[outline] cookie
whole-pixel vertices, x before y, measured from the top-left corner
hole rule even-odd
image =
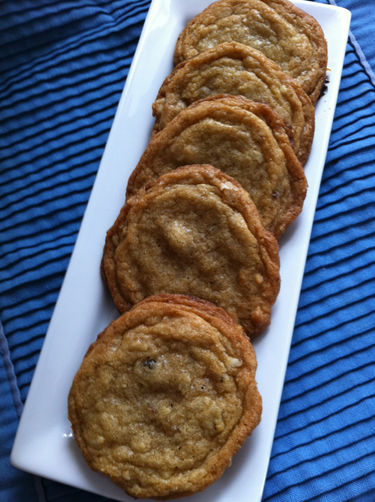
[[[280,238],[288,226],[301,211],[306,192],[307,184],[303,169],[293,151],[282,120],[268,106],[248,100],[239,96],[219,96],[194,103],[179,113],[160,133],[153,136],[138,164],[129,179],[127,190],[127,197],[135,195],[138,190],[162,175],[182,165],[205,163],[211,164],[237,180],[249,193],[257,208],[263,224],[276,238]]]
[[[241,95],[254,101],[266,104],[281,116],[291,130],[293,148],[298,158],[303,165],[306,161],[310,152],[314,131],[314,108],[309,98],[300,86],[275,63],[259,51],[236,42],[229,42],[221,44],[179,64],[165,80],[153,105],[153,113],[155,117],[154,132],[161,130],[182,110],[194,102],[212,96],[222,94]]]
[[[255,381],[256,357],[251,344],[241,328],[222,310],[209,303],[181,296],[162,295],[148,298],[110,324],[90,347],[73,381],[68,400],[69,415],[75,439],[84,457],[91,468],[106,475],[133,497],[170,498],[192,494],[203,489],[219,478],[229,465],[233,456],[260,421],[262,404]]]
[[[175,64],[192,57],[220,43],[228,41],[235,41],[252,47],[263,52],[265,56],[276,62],[280,67],[297,81],[309,96],[313,103],[317,101],[325,79],[327,63],[327,44],[321,26],[314,18],[287,0],[220,0],[213,3],[190,21],[180,35],[177,41],[174,58]]]
[[[115,223],[107,233],[102,262],[102,273],[115,304],[120,312],[126,311],[134,304],[153,294],[166,293],[185,294],[209,301],[223,308],[242,325],[249,336],[254,336],[264,330],[270,322],[271,309],[279,290],[279,261],[277,240],[263,227],[256,208],[247,192],[233,179],[210,165],[183,166],[159,178],[145,190],[141,190],[124,205]]]

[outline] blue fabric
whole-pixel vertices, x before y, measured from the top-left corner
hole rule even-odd
[[[21,472],[10,465],[9,456],[9,452],[12,446],[14,435],[22,409],[22,405],[14,376],[14,372],[10,358],[6,339],[0,323],[0,397],[0,488],[1,486],[0,499],[3,502],[12,502],[16,500],[27,500],[31,502],[37,502],[36,489],[36,484],[40,481],[33,476]]]
[[[121,92],[149,4],[148,0],[74,0],[69,1],[45,0],[5,0],[0,3],[0,257],[0,317],[3,328],[0,339],[0,500],[6,502],[37,501],[80,502],[106,500],[99,497],[18,471],[9,465],[9,452],[39,353],[75,240]],[[368,4],[357,0],[337,0],[336,4],[352,10],[352,31],[348,45],[341,87],[313,230],[279,417],[263,500],[268,501],[375,501],[375,386],[375,306],[374,175],[375,149],[375,80],[374,75],[375,51],[372,39],[375,26],[375,14]]]

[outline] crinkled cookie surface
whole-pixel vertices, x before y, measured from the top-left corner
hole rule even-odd
[[[149,295],[164,293],[175,293],[191,295],[211,302],[223,308],[244,327],[249,336],[255,336],[264,330],[270,322],[271,309],[279,290],[279,261],[277,240],[264,227],[254,204],[246,191],[233,179],[209,165],[184,166],[162,176],[145,190],[141,190],[124,205],[115,223],[107,233],[102,262],[102,273],[117,308],[122,312]]]
[[[197,55],[205,50],[223,42],[234,41],[250,46],[262,52],[276,63],[296,80],[310,97],[313,103],[317,101],[326,75],[327,57],[327,44],[322,30],[318,22],[311,16],[287,0],[220,0],[211,5],[191,20],[180,35],[176,45],[175,56],[175,64]]]
[[[163,295],[146,299],[111,324],[90,347],[75,377],[69,396],[69,416],[77,443],[91,468],[108,476],[133,497],[171,498],[191,494],[204,488],[217,479],[230,464],[232,457],[259,422],[262,405],[255,381],[256,359],[252,345],[241,328],[222,310],[207,302],[181,296]]]
[[[265,104],[269,106],[280,115],[291,130],[291,137],[294,151],[303,165],[306,161],[310,151],[314,133],[315,111],[310,99],[301,87],[275,63],[258,50],[235,42],[227,42],[209,49],[194,57],[179,64],[165,80],[153,105],[153,113],[155,117],[154,132],[162,129],[183,109],[198,100],[221,94],[241,95],[251,100]]]
[[[196,102],[180,112],[166,127],[152,138],[137,166],[131,175],[127,189],[127,197],[135,195],[138,190],[164,174],[182,165],[206,163],[210,164],[236,179],[249,193],[258,210],[264,226],[279,239],[288,226],[301,211],[307,188],[306,179],[301,165],[294,153],[282,121],[268,106],[248,100],[239,96],[219,96]]]

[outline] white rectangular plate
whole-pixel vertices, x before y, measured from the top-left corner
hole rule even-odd
[[[84,462],[74,442],[67,416],[67,398],[72,380],[89,345],[117,314],[104,289],[100,276],[99,269],[106,230],[112,225],[123,203],[127,179],[147,145],[152,125],[151,105],[163,80],[172,69],[172,57],[176,38],[188,20],[208,5],[211,0],[153,0],[121,99],[63,285],[51,321],[18,429],[11,457],[13,465],[29,472],[118,500],[127,501],[133,500],[104,476],[91,471]],[[340,80],[350,21],[350,12],[342,8],[297,0],[297,5],[311,14],[320,22],[328,42],[329,83],[327,92],[319,101],[316,112],[316,131],[312,151],[305,170],[310,185],[302,214],[283,237],[280,250],[281,270],[281,290],[273,311],[272,321],[267,333],[254,342],[258,360],[257,380],[263,399],[263,413],[261,423],[234,459],[232,467],[225,472],[223,477],[202,493],[188,498],[195,501],[236,502],[255,502],[261,499],[270,455],[293,331],[300,290],[322,172],[324,165]]]

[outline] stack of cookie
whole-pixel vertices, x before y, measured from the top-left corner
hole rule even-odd
[[[106,238],[102,262],[102,275],[121,317],[110,325],[90,348],[76,376],[69,397],[69,416],[77,442],[90,467],[106,474],[134,497],[172,498],[202,490],[221,475],[235,453],[260,420],[261,401],[255,382],[256,360],[250,339],[265,331],[270,322],[272,307],[280,290],[278,240],[301,211],[307,188],[303,167],[308,158],[314,133],[314,107],[326,77],[327,47],[318,22],[286,0],[218,0],[193,19],[178,37],[174,58],[176,67],[163,83],[153,105],[155,122],[151,139],[128,182],[125,204]]]

